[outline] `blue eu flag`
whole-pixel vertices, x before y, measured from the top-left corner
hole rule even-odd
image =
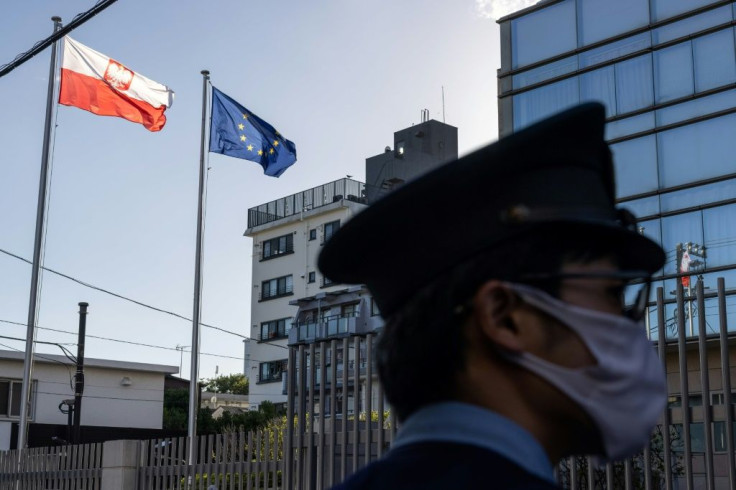
[[[254,114],[225,94],[213,87],[210,136],[210,152],[218,153],[259,163],[263,168],[266,175],[278,177],[290,166],[296,161],[296,149],[294,143],[286,139],[269,124]]]

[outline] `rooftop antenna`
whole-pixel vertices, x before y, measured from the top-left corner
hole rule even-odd
[[[443,119],[443,123],[445,123],[445,109],[444,90],[444,86],[442,86],[442,109]]]
[[[425,108],[426,109],[422,109],[421,114],[421,122],[423,123],[429,121],[429,110]]]

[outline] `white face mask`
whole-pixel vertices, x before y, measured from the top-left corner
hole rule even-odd
[[[624,317],[575,306],[556,299],[536,288],[517,284],[508,284],[525,302],[557,319],[576,333],[597,361],[597,365],[580,368],[565,368],[528,353],[508,354],[508,359],[543,378],[579,405],[591,418],[599,429],[602,438],[604,454],[598,455],[605,461],[617,460],[635,453],[648,443],[651,432],[666,404],[666,379],[662,365],[641,324]]]

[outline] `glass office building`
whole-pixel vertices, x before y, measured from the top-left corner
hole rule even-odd
[[[736,2],[700,0],[547,0],[499,20],[503,62],[498,74],[500,134],[504,136],[563,109],[587,101],[600,101],[606,105],[608,121],[606,135],[616,159],[618,201],[640,217],[640,230],[661,244],[667,253],[667,262],[654,286],[663,286],[666,299],[674,299],[682,253],[690,244],[691,271],[696,270],[708,291],[716,291],[716,277],[725,277],[728,290],[736,295],[736,258],[736,52],[735,48]],[[727,302],[729,328],[736,331],[736,296],[730,295]],[[706,319],[717,314],[715,299],[706,301]],[[666,319],[674,327],[674,305],[668,305]],[[708,333],[718,332],[718,325],[708,325]],[[677,333],[674,328],[668,328],[669,336]]]

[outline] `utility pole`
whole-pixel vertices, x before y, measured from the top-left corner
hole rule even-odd
[[[705,246],[696,243],[689,242],[685,243],[677,243],[676,248],[677,272],[682,273],[693,272],[697,273],[703,269],[705,265],[706,251]],[[689,274],[680,278],[683,287],[687,289],[688,303],[688,318],[689,336],[694,336],[692,285]],[[693,259],[694,256],[703,260]],[[699,314],[704,314],[704,312],[699,312]]]
[[[73,441],[76,445],[81,443],[81,418],[82,396],[84,389],[84,355],[86,328],[86,320],[88,303],[84,302],[80,302],[78,339],[77,360],[77,365],[75,377],[74,421]]]
[[[180,366],[179,373],[180,379],[182,375],[183,363],[183,351],[191,346],[185,346],[177,344],[175,348],[176,348],[176,350],[180,351]]]

